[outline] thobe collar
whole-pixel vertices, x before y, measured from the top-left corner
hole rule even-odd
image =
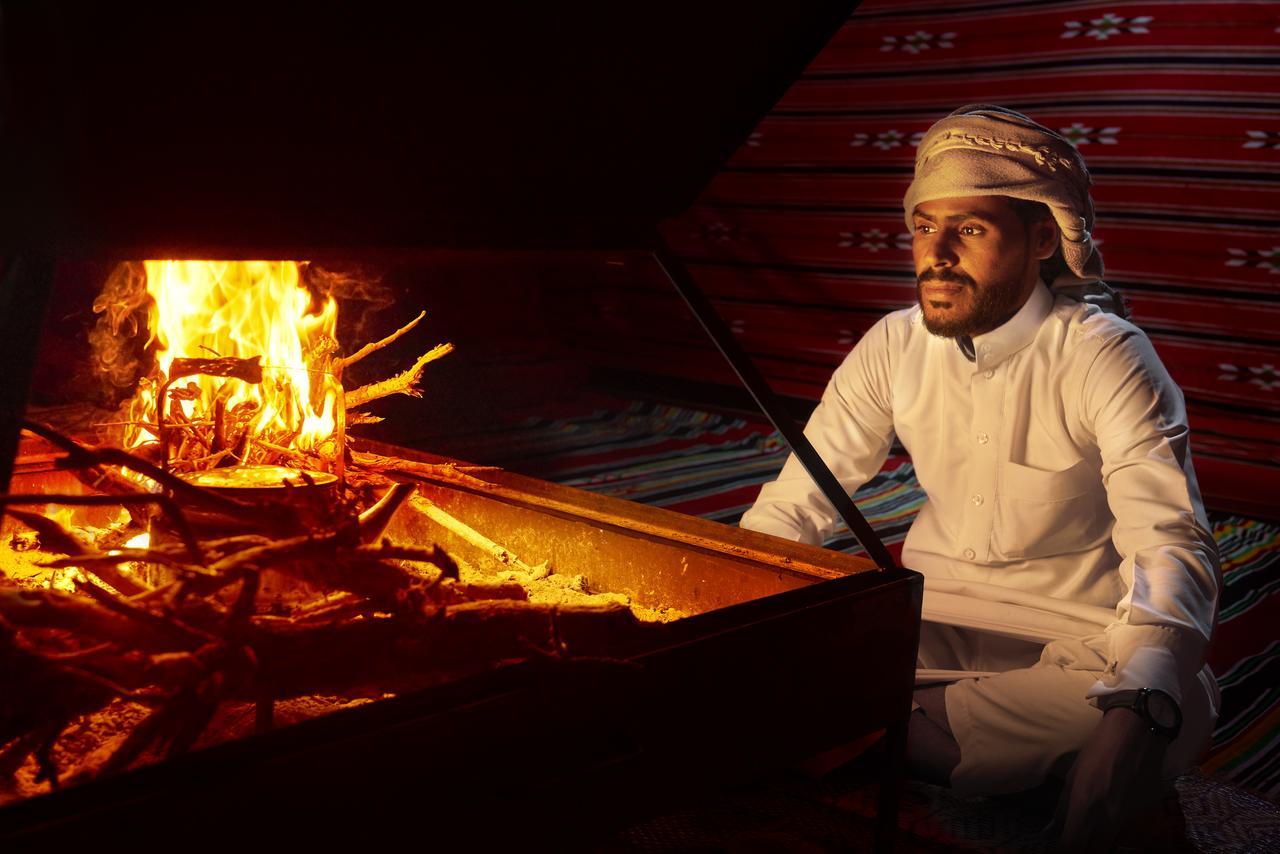
[[[1048,287],[1041,280],[1033,289],[1023,306],[1005,323],[989,332],[973,337],[971,341],[972,355],[965,353],[975,364],[975,370],[989,370],[1031,343],[1043,322],[1052,309],[1054,299]],[[958,341],[961,351],[965,351],[964,345]]]

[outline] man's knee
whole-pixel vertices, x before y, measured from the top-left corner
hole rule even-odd
[[[946,713],[945,692],[947,685],[934,685],[916,690],[913,695],[913,699],[928,720],[939,728],[950,737],[955,738]]]
[[[916,701],[920,706],[910,717],[907,751],[908,771],[914,778],[939,785],[949,785],[951,774],[960,761],[960,749],[949,729],[945,725],[945,705],[943,705],[941,718],[937,718],[937,705],[944,692],[940,688],[927,690],[928,694],[922,702],[920,695],[926,692],[917,692]],[[935,709],[933,718],[928,711],[930,707]]]

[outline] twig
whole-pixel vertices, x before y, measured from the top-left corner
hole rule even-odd
[[[162,564],[181,572],[202,576],[216,576],[206,568],[178,560],[167,551],[156,549],[124,549],[101,553],[89,553],[41,562],[39,566],[58,569],[75,567],[85,569],[91,569],[102,566],[111,566],[131,562],[145,562]]]
[[[348,367],[376,351],[390,345],[415,327],[425,316],[425,311],[421,311],[412,321],[381,340],[373,343],[366,344],[355,353],[346,357],[339,357],[334,359],[334,373],[340,375]]]
[[[459,466],[453,463],[433,464],[363,452],[352,452],[352,460],[355,465],[378,473],[396,471],[428,478],[444,480],[467,485],[481,489],[490,488],[494,485],[470,475],[469,472],[501,471],[501,467],[487,466]]]
[[[457,519],[429,500],[419,495],[410,496],[410,503],[433,521],[460,538],[479,549],[504,566],[527,573],[535,577],[544,577],[547,573],[545,564],[539,567],[530,566],[509,550]]]
[[[193,504],[198,504],[245,522],[260,524],[264,521],[274,525],[297,528],[296,514],[287,506],[274,502],[243,503],[193,485],[137,456],[115,448],[88,448],[45,425],[24,419],[23,427],[68,451],[67,463],[69,467],[94,467],[102,465],[118,465],[132,470],[147,477]],[[181,531],[188,526],[178,510],[179,521],[175,520],[175,526]]]
[[[113,595],[97,584],[88,582],[77,587],[107,609],[167,636],[182,645],[197,645],[217,640],[215,636],[203,630],[186,624],[172,615],[162,616]]]
[[[89,553],[88,544],[73,532],[68,530],[55,520],[33,513],[16,510],[11,507],[4,507],[3,512],[18,520],[38,534],[41,548],[67,555],[81,555]]]
[[[260,514],[263,508],[233,500],[193,485],[162,470],[152,463],[133,454],[114,448],[105,447],[91,448],[82,445],[47,426],[24,419],[22,427],[66,450],[69,467],[92,467],[105,464],[121,466],[139,473],[189,500],[234,516],[241,514]]]
[[[128,495],[67,495],[45,494],[18,494],[0,495],[0,506],[55,504],[70,506],[123,506],[151,504],[159,505],[171,522],[194,562],[203,563],[205,558],[192,529],[176,503],[169,497],[161,494],[133,493]]]
[[[366,385],[345,394],[345,406],[349,409],[361,406],[373,400],[396,394],[402,394],[413,397],[421,397],[421,390],[416,387],[425,365],[450,353],[454,349],[452,344],[447,343],[438,345],[418,359],[413,366],[401,373],[388,379]]]

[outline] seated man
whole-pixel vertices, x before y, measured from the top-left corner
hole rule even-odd
[[[1034,644],[1002,633],[925,622],[919,652],[920,667],[993,674],[917,690],[907,754],[915,773],[968,794],[1014,793],[1071,770],[1062,801],[1067,846],[1088,850],[1107,842],[1136,809],[1158,796],[1164,779],[1187,769],[1205,747],[1216,715],[1216,689],[1202,659],[1215,622],[1219,562],[1192,468],[1184,400],[1141,330],[1126,320],[1120,297],[1099,280],[1103,264],[1089,232],[1094,220],[1086,164],[1066,139],[1013,111],[977,104],[959,110],[934,125],[919,145],[914,179],[904,199],[918,283],[918,305],[886,315],[872,327],[835,372],[805,432],[849,493],[878,472],[896,435],[910,454],[927,499],[904,542],[903,563],[926,577],[926,604],[932,588],[1003,602],[1028,601],[1048,620],[1103,613],[1093,632]],[[832,533],[835,513],[793,455],[743,518],[743,527],[819,545]]]

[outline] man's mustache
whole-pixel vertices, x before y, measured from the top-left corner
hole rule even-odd
[[[937,270],[929,269],[918,275],[917,279],[919,286],[932,282],[936,282],[974,287],[975,283],[973,279],[963,272],[948,270]]]

